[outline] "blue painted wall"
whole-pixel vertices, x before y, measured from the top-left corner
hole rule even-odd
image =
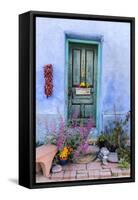
[[[36,117],[36,135],[37,140],[43,140],[44,137],[47,131],[47,123],[50,127],[54,118],[55,122],[57,119],[57,107],[64,118],[65,111],[66,95],[67,90],[65,86],[66,58],[66,38],[84,39],[96,41],[101,41],[101,61],[100,65],[102,70],[101,75],[100,102],[101,102],[100,109],[100,124],[101,130],[108,120],[114,117],[114,113],[113,106],[115,105],[118,116],[124,116],[130,109],[130,23],[110,22],[91,21],[60,19],[56,19],[36,17],[36,22]],[[49,63],[53,65],[54,72],[53,77],[54,88],[52,97],[47,99],[44,93],[44,84],[43,69],[44,65]]]

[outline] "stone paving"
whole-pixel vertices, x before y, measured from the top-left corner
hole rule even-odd
[[[41,172],[37,173],[36,176],[36,181],[37,183],[44,182],[64,181],[77,180],[103,179],[115,178],[124,177],[130,177],[130,169],[122,169],[118,168],[118,164],[116,163],[108,163],[108,165],[106,166],[101,164],[101,162],[97,161],[92,162],[87,164],[68,164],[64,166],[63,167],[61,172],[55,173],[51,173],[49,177],[49,178],[44,177]]]

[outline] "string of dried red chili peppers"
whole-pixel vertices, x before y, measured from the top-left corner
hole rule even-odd
[[[53,92],[53,69],[52,64],[47,64],[49,65],[45,65],[44,68],[44,75],[45,81],[44,90],[45,94],[47,97],[47,98],[51,96]]]

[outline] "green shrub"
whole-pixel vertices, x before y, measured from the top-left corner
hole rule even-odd
[[[108,138],[106,134],[102,133],[101,134],[98,138],[96,143],[100,148],[105,147],[109,146],[107,145],[108,141]]]
[[[115,152],[115,151],[118,147],[116,143],[116,135],[114,132],[110,134],[103,133],[99,136],[97,142],[96,143],[100,148],[103,147],[107,147],[111,152]]]
[[[128,147],[124,148],[123,146],[123,148],[121,147],[117,149],[117,153],[118,153],[119,160],[123,160],[122,159],[129,163],[130,163],[130,148]]]
[[[129,167],[129,163],[124,159],[120,159],[119,164],[118,162],[118,167],[122,169],[128,169]]]
[[[108,148],[111,151],[116,151],[117,148],[121,148],[125,149],[127,145],[126,145],[129,140],[128,133],[128,128],[130,115],[129,111],[126,115],[124,119],[118,119],[115,111],[115,119],[112,121],[107,123],[109,124],[105,127],[104,132],[102,132],[97,141],[97,144],[100,148],[104,146]]]

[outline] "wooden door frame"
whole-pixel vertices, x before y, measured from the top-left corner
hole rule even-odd
[[[65,97],[64,112],[65,122],[67,122],[68,118],[68,83],[69,63],[69,45],[70,41],[72,43],[92,44],[96,44],[98,48],[98,58],[97,63],[98,61],[97,68],[97,90],[96,107],[96,129],[99,131],[97,132],[101,131],[102,127],[102,118],[101,101],[101,76],[102,72],[101,67],[101,42],[99,41],[93,40],[79,39],[65,38],[66,41],[65,42],[65,74],[64,73],[65,81]]]

